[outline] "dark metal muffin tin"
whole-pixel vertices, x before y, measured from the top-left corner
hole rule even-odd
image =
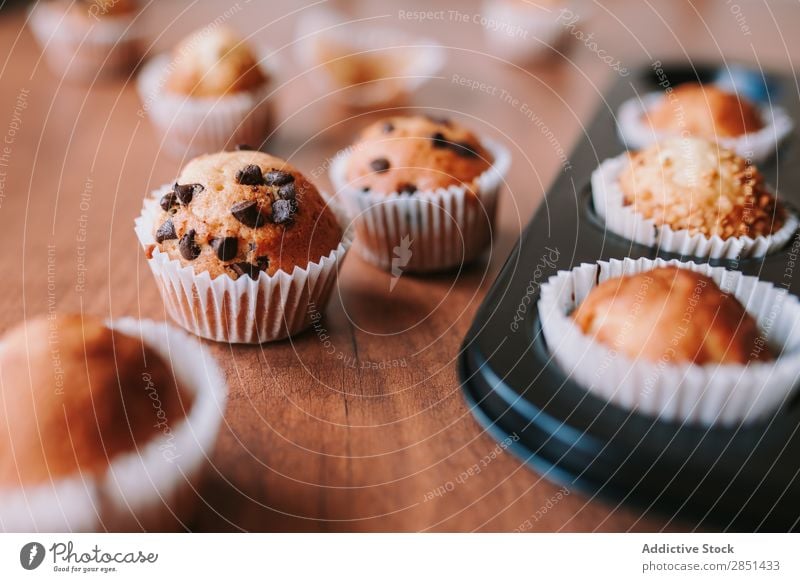
[[[601,161],[625,151],[615,132],[615,111],[625,99],[659,89],[654,71],[646,67],[615,83],[571,159],[572,169],[560,175],[514,249],[477,314],[463,346],[459,362],[463,391],[474,415],[499,441],[513,434],[520,438],[509,448],[548,479],[616,503],[624,503],[678,520],[683,526],[742,531],[787,531],[800,529],[800,397],[795,397],[770,417],[742,427],[707,427],[664,422],[619,408],[583,389],[568,377],[548,355],[536,309],[540,284],[557,271],[612,258],[682,258],[635,244],[604,230],[602,220],[593,212],[589,184],[591,173]],[[791,256],[793,243],[800,249],[800,240],[794,237],[785,250],[762,259],[709,262],[788,287],[796,295],[800,289],[800,256]],[[781,150],[778,159],[758,165],[785,203],[800,208],[800,165],[797,143]],[[800,104],[794,80],[777,74],[744,71],[764,84],[756,89],[768,94],[773,103],[784,107],[798,125]],[[690,80],[709,82],[732,73],[726,68],[680,64],[664,67],[672,86]],[[548,248],[558,250],[558,260],[549,265]],[[793,279],[785,270],[795,261]]]

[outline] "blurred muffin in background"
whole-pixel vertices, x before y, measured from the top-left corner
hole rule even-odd
[[[127,75],[133,70],[141,57],[143,33],[136,20],[140,9],[138,0],[50,0],[36,3],[31,10],[29,20],[31,28],[43,51],[47,62],[55,73],[70,79],[86,81]]]
[[[269,68],[256,50],[229,27],[211,24],[193,33],[178,43],[171,54],[158,56],[146,64],[139,78],[138,87],[143,105],[139,115],[148,114],[162,136],[164,147],[178,156],[190,156],[222,150],[238,143],[247,143],[261,147],[274,128],[273,108],[269,96],[275,72]]]

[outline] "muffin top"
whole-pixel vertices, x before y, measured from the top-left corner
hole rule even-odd
[[[195,32],[181,41],[173,51],[174,68],[167,78],[165,86],[169,92],[197,97],[217,97],[252,90],[268,81],[268,77],[259,64],[257,58],[246,43],[230,28],[223,26],[213,28],[209,26]]]
[[[342,230],[335,216],[318,191],[300,172],[283,160],[258,151],[241,150],[201,156],[190,161],[181,172],[173,189],[160,199],[162,211],[154,226],[154,235],[158,249],[184,264],[193,266],[196,272],[208,271],[212,278],[225,274],[235,279],[245,274],[256,280],[262,271],[271,275],[281,270],[291,273],[296,266],[303,268],[327,255],[339,245],[342,237]]]
[[[354,145],[347,161],[346,178],[353,187],[361,190],[387,194],[394,192],[412,194],[417,191],[430,191],[455,185],[465,185],[471,188],[475,179],[491,167],[493,160],[491,155],[481,144],[473,133],[451,120],[419,116],[405,117],[390,117],[374,123],[365,128]]]
[[[669,364],[690,363],[701,365],[710,363],[743,364],[749,361],[767,361],[773,357],[764,340],[760,337],[756,322],[735,298],[721,291],[711,278],[687,269],[664,267],[633,275],[609,279],[596,286],[573,312],[572,317],[580,329],[600,342],[630,357]]]
[[[176,385],[172,370],[156,353],[139,339],[111,330],[99,319],[77,315],[60,315],[54,318],[41,317],[19,325],[6,334],[0,346],[0,390],[4,404],[0,409],[0,487],[34,484],[80,473],[103,473],[115,456],[140,449],[149,441],[164,434],[165,426],[173,427],[185,417],[193,402],[193,396]]]
[[[698,138],[670,138],[631,155],[630,163],[618,179],[626,205],[633,205],[635,211],[654,221],[658,225],[668,225],[672,228],[727,239],[731,237],[768,235],[782,228],[786,217],[785,210],[767,190],[762,175],[757,168],[743,158],[711,141]]]
[[[729,93],[713,85],[702,85],[698,83],[685,83],[675,88],[670,99],[666,98],[656,107],[649,112],[649,121],[656,129],[678,134],[687,131],[694,136],[716,139],[722,137],[735,137],[761,129],[763,125],[760,114],[754,105],[735,94]]]

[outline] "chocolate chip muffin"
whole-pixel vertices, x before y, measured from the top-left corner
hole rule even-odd
[[[493,158],[471,131],[448,119],[423,116],[391,117],[374,123],[364,129],[359,138],[353,145],[346,169],[346,178],[354,188],[375,193],[399,193],[411,195],[418,191],[431,191],[452,186],[466,186],[472,191],[474,181],[492,165]]]
[[[242,150],[201,156],[189,162],[178,176],[173,188],[160,198],[161,214],[155,224],[153,233],[158,249],[185,265],[193,267],[196,273],[207,272],[214,278],[223,275],[236,279],[244,275],[257,280],[262,271],[272,276],[279,271],[290,273],[297,267],[303,267],[335,250],[342,239],[342,230],[335,216],[318,191],[301,173],[283,160],[261,152]]]
[[[39,318],[17,326],[6,334],[0,347],[0,390],[4,404],[0,412],[0,488],[49,483],[62,477],[81,475],[86,479],[93,475],[103,474],[115,457],[141,449],[150,441],[163,433],[162,416],[175,426],[186,416],[193,403],[193,394],[177,385],[172,370],[155,351],[138,339],[110,329],[99,319],[77,315],[60,315],[54,318]],[[159,409],[154,408],[154,395],[158,399]]]
[[[216,97],[253,90],[268,82],[268,75],[259,65],[257,57],[246,43],[231,28],[221,26],[212,29],[204,28],[195,32],[181,41],[173,51],[174,68],[166,79],[166,89],[173,93],[198,97]]]
[[[673,267],[663,267],[629,276],[611,278],[597,285],[573,312],[572,317],[581,330],[607,346],[632,358],[642,358],[653,362],[706,364],[711,363],[744,364],[750,361],[765,361],[773,359],[769,349],[761,337],[755,321],[735,298],[721,291],[710,277],[690,270]]]
[[[633,206],[634,211],[653,221],[658,225],[667,225],[676,230],[685,230],[710,237],[715,235],[724,239],[747,236],[752,238],[769,235],[779,230],[786,220],[786,211],[765,186],[764,178],[757,168],[743,158],[711,141],[699,138],[670,138],[631,155],[630,163],[619,177],[619,184],[624,196],[624,204]]]
[[[648,113],[649,120],[654,128],[676,134],[687,132],[694,136],[712,139],[735,137],[761,129],[764,125],[757,109],[753,104],[735,94],[726,92],[715,86],[696,83],[686,83],[675,88],[669,99],[665,98],[660,104]]]

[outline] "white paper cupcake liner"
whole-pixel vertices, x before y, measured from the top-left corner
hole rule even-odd
[[[29,21],[33,33],[43,51],[47,63],[56,74],[79,80],[90,81],[96,77],[101,78],[129,75],[141,56],[141,43],[143,36],[141,29],[131,17],[118,16],[93,18],[88,14],[84,23],[65,13],[64,8],[40,1],[30,10]]]
[[[343,16],[330,9],[318,9],[314,11],[308,11],[299,19],[293,46],[296,60],[307,73],[310,81],[320,92],[343,105],[356,109],[371,109],[401,104],[441,71],[446,60],[445,51],[439,43],[432,39],[415,37],[391,27],[375,26],[354,28],[355,24],[346,22]],[[402,58],[396,58],[397,62],[390,79],[377,80],[354,87],[341,85],[328,71],[316,52],[318,44],[327,40],[349,48],[352,53],[398,54],[402,51]]]
[[[783,226],[773,234],[752,238],[747,236],[723,239],[717,235],[709,237],[701,233],[691,233],[687,230],[675,230],[667,225],[659,225],[635,211],[633,205],[624,204],[624,195],[619,185],[619,177],[629,163],[628,153],[604,161],[593,173],[591,179],[593,204],[596,213],[603,219],[608,230],[631,241],[656,248],[663,252],[673,253],[688,257],[719,259],[739,259],[765,256],[781,249],[788,243],[800,224],[796,215],[787,209],[787,217]]]
[[[262,58],[259,64],[271,79],[254,90],[217,97],[196,97],[174,94],[166,90],[167,75],[180,63],[172,63],[172,55],[164,54],[151,59],[142,69],[137,82],[142,107],[139,112],[140,116],[147,114],[161,135],[163,147],[175,156],[192,157],[202,154],[230,149],[237,144],[247,144],[259,148],[275,127],[274,111],[271,94],[277,73],[273,56]]]
[[[350,214],[354,218],[358,241],[357,249],[364,259],[384,269],[403,272],[428,272],[448,269],[470,262],[479,256],[490,244],[499,191],[510,166],[511,156],[507,148],[489,140],[481,140],[481,144],[490,152],[494,161],[491,167],[476,179],[473,193],[465,186],[452,186],[434,191],[418,191],[413,194],[363,192],[349,184],[346,177],[346,166],[351,150],[343,150],[336,155],[331,164],[329,173],[337,195],[342,197]]]
[[[676,261],[651,260],[642,258],[584,264],[569,271],[561,271],[542,286],[538,307],[544,336],[550,353],[563,370],[587,390],[619,406],[665,420],[710,425],[752,422],[775,410],[788,400],[800,376],[800,301],[786,290],[735,271],[727,271],[723,268]],[[569,316],[595,286],[607,279],[644,272],[666,266],[674,266],[709,275],[724,292],[732,294],[755,319],[764,338],[779,356],[773,362],[752,362],[746,365],[730,364],[697,365],[630,358],[594,340],[591,336],[584,334]],[[653,333],[668,333],[668,330],[653,330]]]
[[[778,106],[759,107],[760,116],[764,126],[760,130],[737,137],[720,137],[716,141],[725,148],[735,151],[739,156],[757,163],[762,162],[774,155],[778,147],[792,132],[794,123],[784,109]],[[648,119],[650,111],[664,100],[667,96],[660,91],[627,100],[620,106],[617,116],[617,129],[619,137],[628,149],[641,149],[651,144],[676,135],[670,132],[658,131],[651,126]]]
[[[157,283],[169,315],[178,324],[195,335],[218,342],[255,344],[279,340],[301,332],[310,326],[314,317],[323,311],[337,279],[339,268],[353,240],[353,234],[346,217],[332,204],[331,209],[336,213],[344,233],[341,243],[327,255],[303,268],[296,267],[291,274],[281,270],[273,275],[261,272],[257,280],[243,275],[236,280],[224,274],[212,279],[208,272],[195,273],[193,266],[186,266],[155,248],[148,263]],[[135,222],[135,230],[142,246],[146,249],[154,245],[153,227],[161,211],[157,201],[173,187],[166,185],[155,191],[145,200],[142,212]]]
[[[118,531],[147,531],[173,529],[190,516],[196,489],[208,465],[223,417],[227,395],[227,389],[223,374],[204,346],[184,332],[162,322],[124,318],[109,324],[113,329],[133,337],[139,337],[170,365],[179,385],[194,395],[195,400],[187,415],[170,427],[170,433],[161,435],[134,451],[115,458],[102,476],[86,474],[30,487],[0,491],[0,529],[7,532]]]

